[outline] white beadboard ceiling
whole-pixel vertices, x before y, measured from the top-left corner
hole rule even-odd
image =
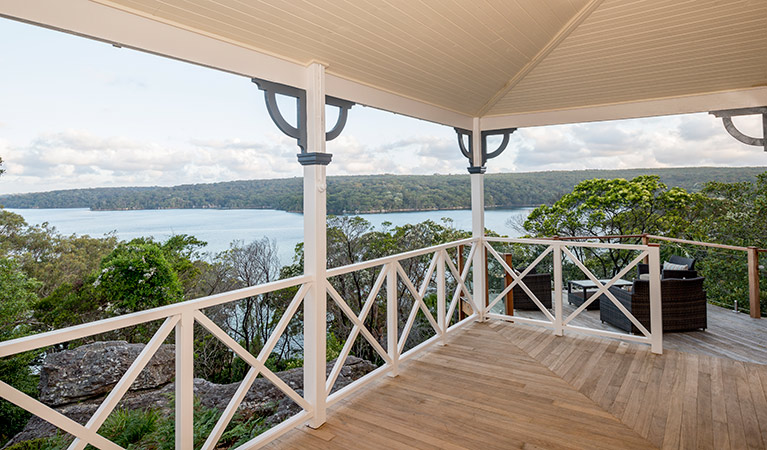
[[[325,64],[327,74],[469,117],[493,118],[641,102],[734,92],[767,86],[767,0],[92,0],[101,5],[303,65],[316,61]]]

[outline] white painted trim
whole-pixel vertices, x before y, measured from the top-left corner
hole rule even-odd
[[[473,118],[467,115],[394,93],[335,75],[329,73],[326,78],[326,87],[328,95],[344,99],[390,112],[443,125],[471,130]]]
[[[4,0],[0,5],[0,16],[129,48],[216,69],[250,78],[254,77],[306,89],[305,69],[309,62],[295,61],[218,36],[212,35],[155,17],[103,0]],[[387,111],[454,127],[470,128],[472,120],[470,116],[332,74],[326,74],[326,94]]]
[[[518,127],[527,127],[626,119],[681,114],[707,112],[717,110],[767,106],[767,87],[757,87],[753,88],[676,97],[577,108],[513,114],[494,116],[486,116],[481,119],[481,126],[483,130],[487,130]]]

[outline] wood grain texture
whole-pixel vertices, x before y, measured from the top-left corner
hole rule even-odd
[[[548,340],[551,332],[527,326],[509,324],[499,330],[500,334],[550,369],[568,383],[659,448],[726,449],[767,448],[767,401],[764,394],[764,382],[767,376],[767,366],[698,353],[665,349],[663,356],[651,354],[649,346],[625,343],[603,338],[571,334],[555,339],[542,352],[536,341]],[[549,356],[555,353],[570,355],[565,359],[553,359]]]
[[[748,314],[740,313],[735,313],[731,310],[707,304],[707,330],[685,332],[669,333],[664,334],[663,349],[669,349],[762,364],[767,364],[767,322],[763,319],[750,318]],[[593,311],[584,311],[570,323],[575,325],[624,333],[620,330],[599,320],[599,310]],[[544,319],[543,314],[539,312],[516,310],[515,316]],[[566,317],[575,310],[575,306],[568,303],[565,295],[563,313]]]
[[[505,449],[514,448],[537,449],[647,449],[656,447],[527,353],[504,337],[510,325],[502,322],[474,324],[452,337],[444,347],[434,347],[418,357],[403,364],[399,377],[382,379],[339,403],[328,411],[328,422],[320,428],[322,435],[297,429],[288,433],[266,448],[359,449],[417,448],[422,449]],[[565,364],[572,363],[566,355],[560,355]]]

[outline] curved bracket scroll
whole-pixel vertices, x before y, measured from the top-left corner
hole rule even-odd
[[[767,107],[761,107],[759,108],[747,108],[731,110],[714,111],[709,113],[717,117],[722,118],[723,124],[727,132],[737,140],[747,145],[763,147],[767,153]],[[763,138],[757,138],[749,136],[738,130],[732,121],[732,116],[753,115],[762,114]]]
[[[473,165],[473,150],[472,135],[472,131],[459,128],[454,128],[457,134],[458,140],[459,148],[464,157],[469,158],[471,165]],[[467,149],[465,145],[463,139],[468,135],[468,142],[469,148]]]
[[[510,138],[510,134],[516,131],[516,127],[511,129],[499,130],[487,131],[483,131],[482,135],[483,155],[485,160],[494,158],[500,155],[506,148],[509,142]],[[492,152],[488,153],[487,150],[487,142],[486,137],[492,135],[497,135],[501,133],[503,137],[501,142],[497,149]]]
[[[348,117],[348,112],[355,103],[333,97],[326,96],[326,104],[329,105],[339,107],[339,114],[336,123],[330,131],[326,132],[326,141],[331,141],[340,135],[346,124]]]
[[[278,129],[288,136],[297,140],[297,144],[301,150],[301,154],[306,154],[306,141],[307,137],[306,122],[306,91],[295,87],[253,78],[253,82],[258,85],[259,89],[264,91],[266,107],[269,114]],[[355,103],[326,95],[325,101],[327,105],[339,107],[338,119],[332,129],[325,134],[326,141],[332,140],[339,136],[345,127],[348,117],[348,112]],[[276,94],[285,95],[296,99],[297,118],[295,128],[283,117],[276,100]],[[308,158],[299,156],[299,161],[308,161]]]
[[[459,128],[454,128],[457,134],[460,151],[469,160],[470,166],[468,169],[470,173],[484,173],[487,160],[497,157],[505,150],[508,145],[510,139],[510,135],[517,129],[513,128],[494,130],[486,130],[481,132],[482,158],[481,164],[476,165],[474,161],[472,136],[473,138],[473,131]],[[496,149],[488,153],[487,148],[487,136],[502,135],[502,141]],[[465,136],[468,136],[469,146],[467,150],[463,140]]]

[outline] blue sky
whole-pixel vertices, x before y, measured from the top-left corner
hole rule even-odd
[[[0,194],[101,186],[162,185],[301,176],[294,141],[280,134],[267,115],[261,92],[249,79],[0,18],[0,153],[6,172],[0,179]],[[721,122],[706,114],[522,129],[513,135],[508,151],[489,163],[489,172],[501,172],[598,168],[668,167],[701,165],[734,166],[767,164],[767,153],[739,143],[724,132]],[[327,145],[334,158],[327,171],[331,175],[394,173],[399,174],[464,173],[467,163],[460,154],[451,128],[355,105],[343,135]],[[738,123],[746,133],[761,136],[759,121],[742,118]]]

